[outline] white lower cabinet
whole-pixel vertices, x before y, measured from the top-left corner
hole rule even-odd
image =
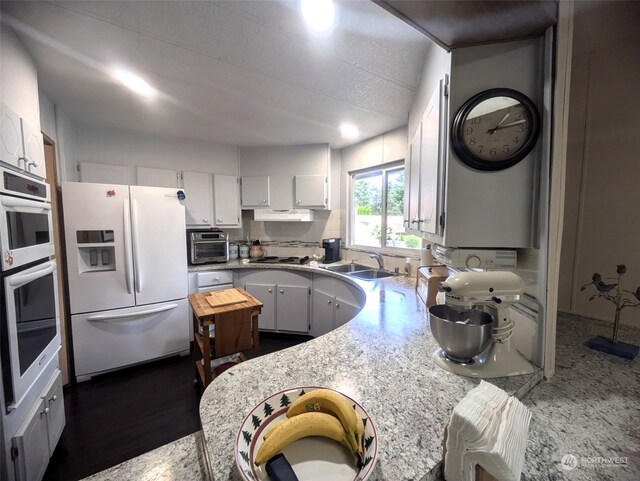
[[[309,309],[310,287],[306,286],[295,286],[278,284],[277,289],[276,299],[277,321],[277,327],[279,331],[287,331],[309,333]]]
[[[244,287],[244,290],[263,303],[263,307],[259,316],[259,330],[276,330],[276,307],[275,294],[276,286],[273,284],[251,284],[247,283]]]
[[[16,468],[16,479],[20,481],[40,481],[44,475],[50,458],[60,437],[65,424],[65,419],[61,377],[61,372],[56,370],[56,374],[12,440],[12,454]]]
[[[334,306],[335,312],[335,327],[337,328],[343,325],[349,321],[354,318],[361,309],[360,305],[355,305],[345,300],[336,297]]]
[[[310,335],[317,337],[343,325],[355,317],[365,303],[364,295],[355,287],[336,278],[314,274],[313,283],[313,293],[312,318]]]
[[[311,275],[306,273],[290,272],[272,269],[239,272],[238,286],[244,289],[264,304],[259,319],[259,329],[264,330],[270,330],[281,332],[309,333],[311,281]]]
[[[317,337],[327,333],[334,329],[334,323],[335,312],[334,310],[335,296],[326,293],[318,289],[314,288],[313,293],[312,322],[311,335]]]
[[[318,289],[314,289],[313,294],[313,313],[311,334],[315,337],[325,334],[330,331],[343,325],[356,316],[361,308],[360,306],[349,302],[334,295],[329,294]]]

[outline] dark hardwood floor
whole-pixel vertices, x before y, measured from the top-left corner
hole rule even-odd
[[[64,388],[66,423],[65,429],[51,459],[44,477],[45,481],[74,481],[103,470],[192,433],[200,429],[198,408],[201,391],[193,385],[194,371],[192,356],[169,358],[96,377],[87,382],[68,386]],[[307,336],[283,335],[260,333],[260,351],[262,356],[312,339]]]

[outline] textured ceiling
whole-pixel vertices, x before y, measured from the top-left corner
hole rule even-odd
[[[336,129],[342,121],[352,121],[360,127],[361,140],[405,124],[416,89],[429,41],[419,33],[370,1],[337,2],[338,23],[331,35],[319,36],[310,34],[301,22],[297,1],[232,1],[228,2],[162,1],[99,1],[56,2],[2,1],[3,21],[15,30],[37,61],[40,88],[74,120],[102,126],[241,145],[284,145],[329,142],[334,148],[346,145]],[[129,67],[140,74],[162,93],[154,100],[139,98],[109,78],[108,69],[115,65]]]

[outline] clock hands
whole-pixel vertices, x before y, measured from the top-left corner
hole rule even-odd
[[[493,135],[494,132],[500,128],[500,127],[510,115],[510,112],[507,112],[501,120],[494,129],[489,129],[487,132],[491,135]]]
[[[526,119],[522,119],[517,121],[512,122],[508,124],[500,125],[505,121],[504,117],[503,119],[495,128],[491,129],[490,128],[487,132],[491,135],[497,131],[497,130],[506,128],[522,124],[528,121]]]

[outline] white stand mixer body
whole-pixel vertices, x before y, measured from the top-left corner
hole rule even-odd
[[[529,374],[539,369],[523,357],[511,343],[514,325],[509,316],[509,306],[519,301],[522,290],[522,280],[513,272],[462,272],[448,278],[442,284],[442,288],[445,292],[445,304],[457,309],[470,309],[478,306],[493,316],[495,321],[492,331],[492,342],[486,350],[473,358],[472,363],[458,363],[448,358],[442,349],[438,349],[432,356],[435,363],[441,368],[459,375],[484,379]]]

